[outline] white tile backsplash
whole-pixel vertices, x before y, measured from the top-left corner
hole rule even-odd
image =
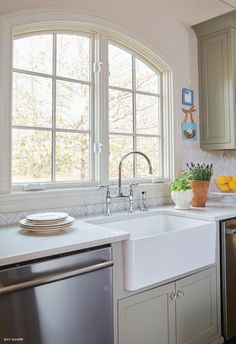
[[[100,215],[105,212],[105,205],[102,203],[98,204],[86,205],[83,206],[59,208],[44,210],[42,212],[52,211],[56,211],[67,212],[72,216],[78,218],[87,216]],[[8,213],[6,214],[0,213],[0,226],[4,226],[18,223],[20,219],[25,218],[26,215],[34,213],[41,212],[40,210],[32,212],[22,212]],[[167,197],[162,198],[147,198],[147,206],[151,208],[152,207],[156,207],[161,205],[165,205],[172,204],[171,198]],[[119,200],[112,200],[111,205],[111,212],[114,213],[122,211],[128,209],[128,205],[127,201]],[[134,201],[134,209],[140,208],[139,202]]]
[[[214,173],[211,183],[210,188],[211,191],[219,191],[215,185],[214,178],[220,175],[236,175],[236,150],[211,151],[205,151],[199,148],[182,148],[182,169],[184,170],[187,168],[185,163],[195,162],[204,163],[204,162],[208,164],[213,163]]]

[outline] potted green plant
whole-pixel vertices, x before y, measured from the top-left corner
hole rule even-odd
[[[184,176],[186,177],[189,182],[192,188],[193,194],[192,205],[195,207],[205,207],[206,199],[209,187],[210,180],[213,174],[213,164],[198,164],[200,163],[194,164],[192,161],[191,164],[186,164],[188,168],[188,170],[184,172]]]
[[[175,204],[175,208],[181,210],[185,210],[190,208],[190,204],[192,200],[192,190],[188,180],[185,178],[178,178],[171,182],[170,184],[171,192],[171,196]]]

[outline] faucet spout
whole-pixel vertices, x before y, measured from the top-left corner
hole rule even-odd
[[[119,163],[119,169],[118,186],[118,193],[117,197],[122,197],[124,196],[122,190],[122,164],[123,162],[128,156],[133,155],[140,155],[144,157],[147,160],[149,168],[149,174],[152,174],[152,167],[151,162],[147,155],[142,152],[138,151],[132,151],[124,155],[121,159]]]

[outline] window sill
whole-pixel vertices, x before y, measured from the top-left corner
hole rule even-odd
[[[99,190],[98,187],[85,187],[81,188],[65,189],[35,191],[26,191],[14,192],[7,194],[0,194],[0,213],[7,213],[23,211],[29,211],[49,209],[57,208],[74,207],[86,205],[99,204],[104,203],[105,199],[105,190]],[[134,199],[140,199],[141,191],[145,190],[147,193],[147,198],[167,197],[170,196],[170,191],[168,183],[147,183],[138,185],[134,191]],[[117,191],[117,186],[111,186],[111,193],[113,194]],[[125,191],[127,186],[123,186]]]

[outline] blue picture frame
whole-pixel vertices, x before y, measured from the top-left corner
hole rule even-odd
[[[194,94],[193,90],[186,88],[182,88],[182,104],[185,105],[189,106],[193,106],[194,102]]]

